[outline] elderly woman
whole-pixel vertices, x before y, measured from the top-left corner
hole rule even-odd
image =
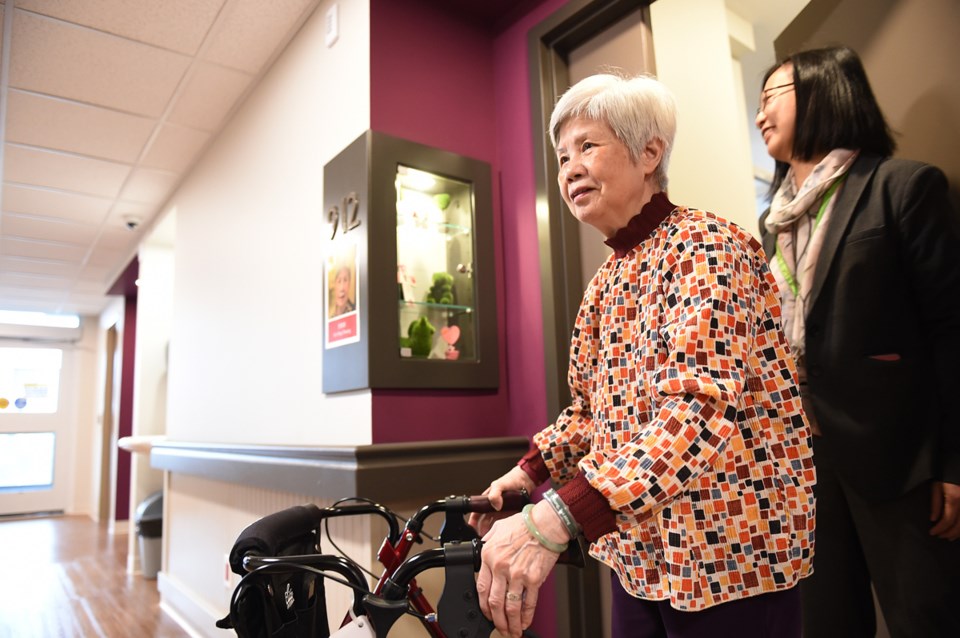
[[[816,637],[872,638],[876,631],[874,591],[892,636],[960,636],[960,617],[955,608],[960,597],[960,529],[960,418],[953,404],[960,380],[960,216],[951,204],[945,176],[936,166],[890,157],[896,146],[858,55],[846,46],[798,52],[768,69],[755,121],[776,164],[771,207],[760,221],[763,242],[782,296],[784,324],[797,365],[811,426],[818,476],[816,495],[820,507],[814,575],[801,586],[805,635]]]
[[[348,265],[344,264],[340,264],[337,268],[332,289],[332,301],[329,314],[332,318],[355,310],[355,304],[350,297],[351,293],[352,275],[352,268]]]
[[[569,379],[572,403],[555,422],[534,436],[532,449],[515,468],[492,483],[485,493],[499,506],[503,489],[533,489],[550,478],[561,487],[521,514],[474,516],[470,521],[486,536],[478,585],[482,609],[502,633],[517,637],[532,621],[540,587],[567,543],[580,534],[590,543],[590,554],[613,568],[613,636],[799,636],[800,601],[795,585],[810,573],[813,545],[815,475],[794,365],[781,329],[777,291],[760,244],[745,231],[711,213],[672,204],[665,195],[666,171],[675,132],[675,102],[666,88],[653,78],[597,75],[577,83],[560,98],[551,117],[550,132],[559,162],[558,184],[572,215],[601,231],[614,251],[589,284],[579,309],[572,340]]]

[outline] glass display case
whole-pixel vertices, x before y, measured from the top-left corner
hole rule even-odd
[[[397,210],[396,238],[398,261],[399,344],[401,357],[415,357],[462,361],[474,360],[477,355],[474,325],[473,201],[471,184],[400,164],[396,174]]]
[[[497,329],[496,325],[490,168],[486,163],[369,130],[324,167],[324,197],[330,233],[325,250],[327,301],[324,359],[324,392],[363,388],[495,388],[498,383]]]

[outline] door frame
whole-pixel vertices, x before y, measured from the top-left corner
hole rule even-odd
[[[569,53],[635,11],[645,11],[644,22],[650,25],[649,4],[654,0],[573,0],[530,30],[528,36],[528,58],[531,118],[534,138],[538,241],[539,246],[547,409],[547,414],[557,414],[569,404],[567,375],[570,337],[583,292],[579,235],[579,222],[566,212],[554,179],[559,169],[546,128],[557,97],[569,87],[567,57]],[[557,638],[592,638],[603,635],[599,565],[589,560],[586,569],[559,568],[555,572],[557,600]],[[645,58],[653,61],[652,39],[642,43]]]
[[[105,376],[103,380],[103,402],[101,407],[100,432],[100,459],[98,493],[97,521],[109,521],[112,530],[114,506],[112,486],[115,480],[114,468],[116,467],[116,444],[117,440],[116,429],[119,393],[116,389],[118,377],[115,372],[119,369],[118,361],[118,327],[114,323],[104,333],[104,360]]]

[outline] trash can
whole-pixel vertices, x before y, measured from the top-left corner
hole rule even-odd
[[[161,490],[150,495],[138,505],[135,519],[139,545],[141,564],[141,572],[146,579],[155,579],[160,569],[162,550],[163,494]]]

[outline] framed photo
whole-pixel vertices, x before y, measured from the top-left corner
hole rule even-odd
[[[331,250],[326,259],[326,340],[325,347],[328,349],[359,341],[360,337],[359,333],[358,282],[357,253],[355,244],[343,240],[329,244]]]

